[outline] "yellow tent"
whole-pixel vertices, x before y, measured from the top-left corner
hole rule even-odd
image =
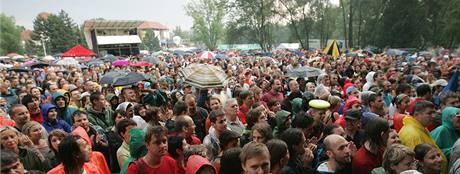
[[[334,40],[329,44],[328,44],[326,48],[323,51],[323,53],[327,55],[331,55],[334,58],[336,58],[340,56],[340,53],[337,41],[335,40]]]

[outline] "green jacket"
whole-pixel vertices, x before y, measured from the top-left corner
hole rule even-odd
[[[23,165],[25,170],[37,170],[45,172],[49,170],[51,167],[48,161],[45,160],[43,156],[41,156],[40,152],[31,150],[29,149],[20,147],[19,150],[19,157],[20,161]]]
[[[101,127],[106,131],[110,129],[114,124],[113,118],[115,113],[114,112],[114,111],[109,108],[107,108],[101,112],[98,112],[93,109],[93,107],[90,107],[87,111],[88,115],[88,119],[91,124],[96,125]]]
[[[293,119],[292,117],[292,121],[293,120],[297,114],[298,113],[301,111],[302,111],[302,102],[303,102],[301,98],[296,98],[291,101]]]
[[[452,120],[454,116],[460,113],[460,109],[459,108],[451,107],[446,107],[442,112],[442,125],[433,130],[432,129],[431,135],[435,141],[436,143],[449,160],[452,148],[452,147],[455,142],[459,137],[460,139],[459,133],[454,127]]]
[[[278,136],[288,128],[287,126],[286,128],[286,122],[291,114],[290,112],[284,110],[280,110],[275,114],[276,126],[273,131],[273,136],[276,137],[280,137]]]
[[[147,153],[147,149],[145,145],[145,135],[144,131],[138,128],[132,128],[130,131],[130,141],[129,146],[130,152],[130,156],[124,163],[120,172],[120,174],[125,174],[127,170],[130,163],[146,155]]]

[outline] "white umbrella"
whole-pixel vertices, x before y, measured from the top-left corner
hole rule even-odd
[[[16,55],[11,58],[16,59],[21,59],[26,58],[24,56],[20,55]]]
[[[0,60],[7,59],[11,58],[10,57],[6,56],[0,56]]]
[[[52,56],[48,55],[48,56],[43,57],[43,60],[48,61],[53,61],[56,59]]]
[[[80,63],[76,60],[72,58],[65,58],[60,60],[59,59],[56,63],[55,61],[55,65],[59,65],[64,66],[71,65],[78,66],[79,64]]]
[[[2,69],[7,68],[5,69],[9,68],[12,68],[14,66],[10,64],[6,64],[0,63],[0,69]]]
[[[199,56],[200,59],[213,59],[215,57],[215,53],[214,53],[210,51],[203,51]]]

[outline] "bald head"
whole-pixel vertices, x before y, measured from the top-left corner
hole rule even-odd
[[[346,139],[343,137],[339,135],[335,134],[330,134],[332,135],[328,135],[324,140],[324,142],[323,140],[326,150],[333,150],[335,145],[337,145],[344,141],[346,142]]]

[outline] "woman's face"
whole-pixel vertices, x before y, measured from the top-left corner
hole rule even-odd
[[[146,115],[146,108],[144,107],[140,107],[139,111],[139,115],[142,117],[145,117]]]
[[[399,144],[401,143],[399,137],[399,136],[395,130],[392,130],[389,134],[388,140],[387,142],[387,146],[389,146],[393,144]]]
[[[122,115],[123,114],[117,113],[115,119],[115,123],[118,124],[118,122],[126,118]]]
[[[55,120],[57,118],[57,114],[58,114],[55,108],[51,109],[48,111],[48,120]]]
[[[51,139],[51,146],[54,150],[58,151],[58,147],[61,142],[63,138],[63,137],[56,136],[52,136]]]
[[[252,131],[252,139],[254,142],[263,143],[265,142],[265,137],[263,137],[263,135],[256,130]]]
[[[126,110],[127,115],[128,117],[132,117],[134,112],[133,113],[133,108],[132,107],[128,107]]]
[[[12,130],[5,130],[0,133],[0,139],[2,148],[11,149],[16,149],[18,146],[19,139],[16,133]]]
[[[409,107],[410,102],[410,98],[409,97],[405,97],[401,103],[401,108],[405,110]]]
[[[307,83],[306,87],[307,85],[307,91],[310,92],[314,93],[316,87],[315,84],[311,83]]]
[[[391,169],[396,173],[400,173],[404,171],[411,170],[415,170],[416,168],[415,161],[414,157],[408,156],[406,156],[402,161],[397,164],[391,166]]]
[[[440,152],[436,148],[432,148],[424,157],[423,161],[422,162],[422,166],[430,169],[436,171],[440,171],[441,169],[442,160]]]
[[[37,125],[39,124],[32,126],[32,128],[30,128],[29,135],[30,139],[33,140],[41,139],[43,135],[43,131],[41,125]]]
[[[210,100],[210,107],[212,111],[219,110],[221,107],[219,100]]]

